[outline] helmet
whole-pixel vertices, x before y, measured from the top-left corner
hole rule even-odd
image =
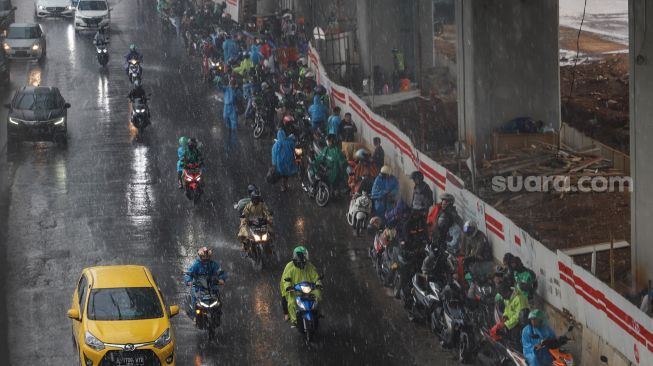
[[[314,88],[314,92],[317,94],[322,94],[326,93],[326,90],[324,86],[320,84]]]
[[[464,278],[466,282],[470,282],[473,281],[473,275],[469,272],[467,272],[464,277]]]
[[[327,143],[328,142],[331,141],[332,143],[336,141],[336,135],[334,134],[328,134],[326,138]]]
[[[270,64],[268,60],[266,60],[268,59],[264,60],[263,65],[265,68],[269,68],[270,66]]]
[[[306,72],[304,76],[305,76],[306,79],[311,79],[315,78],[315,74],[311,71],[307,71],[309,72]]]
[[[201,248],[197,251],[199,258],[203,261],[211,260],[210,259],[212,254],[212,250],[211,250],[205,246]]]
[[[194,138],[190,138],[188,143],[188,147],[190,148],[194,148],[197,147],[197,140]]]
[[[362,148],[358,150],[357,150],[354,155],[355,160],[360,161],[364,161],[369,159],[370,155],[370,154],[366,149],[362,149]]]
[[[544,318],[544,313],[542,310],[538,309],[533,309],[528,315],[528,320],[536,319],[541,320],[545,319]]]
[[[189,138],[185,136],[183,136],[179,138],[179,145],[185,148],[187,148],[189,143]]]
[[[309,255],[308,251],[305,247],[301,246],[297,246],[293,251],[292,262],[293,260],[294,265],[300,268],[300,269],[304,269],[305,266],[307,261],[308,261]]]
[[[448,202],[453,203],[455,202],[455,198],[452,194],[448,193],[443,193],[440,197],[441,200],[444,201],[450,201]]]
[[[257,191],[258,190],[256,186],[253,184],[249,184],[247,188],[248,192],[248,195],[252,196],[253,191]]]
[[[381,168],[380,172],[381,174],[392,175],[392,170],[390,166],[386,165],[385,165]]]
[[[418,180],[423,181],[424,179],[424,174],[419,171],[415,171],[411,173],[410,178],[413,180]]]
[[[261,89],[263,90],[267,90],[269,88],[269,84],[267,82],[263,82],[262,84],[261,82]]]
[[[465,222],[463,228],[463,232],[466,234],[473,234],[476,232],[477,228],[477,226],[475,222],[471,220],[469,220]]]
[[[255,189],[251,192],[250,193],[250,197],[253,203],[259,203],[261,200],[261,196],[260,192],[256,189]]]
[[[297,60],[297,64],[301,66],[306,66],[307,64],[306,59],[303,57],[302,57]]]
[[[136,45],[134,44],[130,44],[129,49],[131,51],[136,51]]]
[[[283,119],[283,124],[286,125],[293,123],[294,123],[294,117],[290,115],[286,115]]]

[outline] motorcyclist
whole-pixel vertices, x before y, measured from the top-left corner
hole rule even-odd
[[[424,175],[419,171],[415,171],[411,173],[410,177],[414,182],[414,188],[413,192],[411,208],[415,211],[419,212],[425,216],[428,210],[433,204],[433,193],[431,189],[428,184],[424,180]]]
[[[284,319],[291,322],[291,327],[296,327],[297,323],[295,294],[294,291],[289,291],[288,288],[302,282],[309,282],[321,287],[321,281],[316,268],[309,260],[309,252],[304,246],[297,246],[293,251],[292,261],[285,266],[280,282],[282,308],[284,313]],[[321,290],[317,288],[311,292],[315,297],[317,302],[321,303]]]
[[[178,159],[177,163],[178,183],[178,188],[181,189],[183,188],[182,180],[183,170],[183,158],[186,153],[188,149],[189,138],[185,136],[179,137],[179,146],[177,151]]]
[[[327,108],[322,102],[319,96],[315,95],[313,99],[313,104],[309,107],[308,111],[311,117],[311,121],[312,129],[316,130],[323,127],[326,121],[327,115]]]
[[[502,316],[502,321],[496,323],[492,330],[495,335],[498,332],[504,331],[508,333],[508,337],[512,339],[517,339],[520,331],[519,326],[519,320],[520,314],[524,309],[528,309],[529,305],[527,296],[521,292],[517,287],[513,289],[507,285],[503,284],[499,291],[499,295],[503,299],[505,306]]]
[[[128,94],[128,97],[132,103],[133,103],[135,99],[140,99],[145,103],[147,103],[147,95],[142,85],[142,81],[140,79],[136,79],[134,82],[133,87]]]
[[[242,251],[247,251],[247,241],[249,234],[248,232],[250,221],[256,220],[262,218],[267,221],[268,231],[272,235],[272,229],[273,217],[271,212],[263,201],[260,193],[258,190],[254,190],[250,195],[251,200],[244,208],[242,212],[240,226],[238,234],[238,238],[242,245]]]
[[[249,71],[254,67],[254,65],[250,57],[249,52],[243,52],[242,56],[242,60],[239,66],[235,68],[234,67],[234,72],[244,77],[249,75]]]
[[[199,168],[203,168],[204,164],[204,160],[196,139],[191,137],[188,142],[188,149],[184,153],[182,160],[182,166],[185,167],[190,164],[197,164]]]
[[[385,215],[386,211],[393,207],[395,201],[396,201],[399,189],[399,184],[397,178],[392,175],[392,169],[386,165],[381,168],[380,173],[375,180],[372,188],[371,197],[374,201],[374,208],[376,215],[383,216]]]
[[[461,221],[456,211],[455,205],[455,199],[453,195],[449,193],[444,193],[440,196],[441,204],[436,221],[436,226],[434,236],[440,246],[444,245],[447,240],[447,236],[452,225],[459,223]]]
[[[218,262],[211,259],[212,250],[205,247],[203,247],[198,250],[198,258],[193,263],[185,272],[184,281],[187,286],[192,286],[191,293],[191,304],[194,309],[196,302],[196,294],[200,289],[194,285],[194,280],[203,277],[208,277],[217,276],[218,279],[216,283],[209,284],[212,286],[223,285],[227,277],[226,273],[220,273],[222,270]]]
[[[528,316],[529,324],[522,330],[521,337],[523,349],[523,355],[527,360],[529,366],[548,366],[552,364],[553,359],[545,346],[544,347],[543,341],[552,340],[556,338],[554,331],[546,324],[544,312],[539,309],[533,309]]]
[[[278,104],[278,99],[274,91],[270,86],[268,82],[261,82],[261,97],[266,110],[266,114],[264,117],[266,121],[272,125],[274,120],[275,110]]]
[[[345,157],[341,150],[337,145],[335,135],[328,135],[326,139],[327,145],[323,148],[321,152],[315,159],[310,169],[310,173],[314,175],[317,173],[317,167],[321,164],[325,164],[327,171],[327,180],[330,186],[336,190],[345,186],[346,178],[346,172],[347,162]]]
[[[238,53],[238,47],[235,41],[233,40],[231,35],[227,34],[226,38],[223,43],[222,48],[223,46],[223,51],[224,59],[225,63],[229,63],[232,59],[236,58]]]
[[[124,56],[125,64],[125,69],[128,74],[128,69],[130,59],[131,60],[135,60],[139,63],[142,63],[143,59],[143,56],[138,52],[135,44],[131,44],[129,47],[129,52]]]
[[[103,26],[99,28],[94,37],[93,44],[98,47],[105,46],[109,43],[109,39],[106,33],[106,28],[107,27]]]
[[[484,234],[479,231],[475,222],[471,220],[465,222],[463,229],[462,253],[464,257],[466,271],[472,272],[473,276],[480,279],[485,277],[491,272],[493,264],[493,260],[490,246]]]
[[[365,149],[361,148],[354,153],[354,158],[357,162],[349,178],[349,186],[351,191],[355,193],[362,191],[371,192],[375,177],[380,173],[371,160],[371,154]]]
[[[516,286],[530,298],[534,295],[534,293],[537,289],[537,281],[535,273],[530,269],[526,268],[519,257],[514,256],[511,260],[510,264]]]

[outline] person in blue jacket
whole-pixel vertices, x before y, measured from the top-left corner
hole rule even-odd
[[[326,120],[327,116],[327,108],[322,102],[319,96],[315,95],[313,99],[313,104],[309,107],[308,111],[311,117],[312,130],[318,130],[323,125]]]
[[[283,128],[280,128],[277,134],[277,138],[272,149],[272,164],[275,168],[276,172],[280,174],[282,178],[281,185],[281,192],[285,191],[288,187],[287,181],[290,176],[295,175],[298,171],[298,167],[295,161],[294,151],[296,144],[294,138],[287,136]]]
[[[224,61],[227,65],[232,58],[236,58],[239,52],[238,46],[237,45],[230,35],[227,35],[227,37],[224,41],[222,46],[223,48]]]
[[[260,50],[262,46],[262,42],[260,38],[256,38],[255,42],[256,43],[251,45],[250,50],[250,58],[252,62],[255,66],[260,64],[263,60],[263,56]]]
[[[528,318],[530,324],[525,327],[522,331],[522,337],[523,353],[528,362],[528,366],[551,366],[553,359],[548,350],[542,343],[543,341],[557,338],[554,332],[546,323],[544,317],[544,313],[538,309],[530,311]]]
[[[179,137],[179,146],[177,151],[178,155],[177,167],[178,179],[178,188],[181,189],[183,188],[182,179],[183,169],[183,165],[182,161],[188,149],[189,138],[185,136]]]
[[[375,215],[382,217],[385,215],[386,211],[390,209],[394,206],[394,202],[396,201],[399,189],[399,184],[397,178],[392,175],[392,169],[386,165],[381,168],[379,176],[375,180],[372,188],[371,197],[374,202]]]
[[[340,115],[341,110],[340,107],[335,107],[332,114],[328,119],[327,124],[327,135],[330,135],[339,136],[341,122],[342,122]]]
[[[206,247],[203,247],[198,250],[198,257],[190,267],[185,271],[184,282],[187,286],[192,286],[191,293],[191,304],[193,308],[195,308],[196,300],[196,293],[200,290],[194,284],[194,280],[203,277],[214,277],[218,280],[210,284],[214,289],[219,285],[224,285],[225,281],[227,278],[226,274],[221,268],[217,261],[211,260],[212,251]]]
[[[224,103],[223,119],[227,127],[232,130],[237,130],[238,119],[236,103],[238,102],[238,98],[241,97],[241,92],[235,79],[231,79],[229,86],[225,87],[218,83],[218,88],[224,92],[223,105]]]

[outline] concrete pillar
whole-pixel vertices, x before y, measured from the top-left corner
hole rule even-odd
[[[647,22],[653,23],[653,8],[650,3],[646,5],[647,0],[629,0],[630,52],[630,141],[631,173],[634,183],[634,189],[631,195],[631,257],[633,281],[638,290],[647,285],[648,281],[653,279],[653,268],[650,263],[653,257],[653,196],[650,191],[653,184],[653,165],[651,159],[653,152],[653,105],[651,101],[653,97],[653,40],[650,23],[647,37]]]
[[[558,0],[525,1],[521,0],[458,0],[456,6],[458,69],[459,131],[462,138],[474,145],[477,161],[492,157],[491,136],[493,131],[504,123],[516,117],[528,116],[551,124],[555,129],[560,127],[560,99],[558,49]]]

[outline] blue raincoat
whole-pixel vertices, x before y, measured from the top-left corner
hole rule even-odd
[[[523,353],[528,362],[528,366],[548,366],[552,364],[553,360],[547,348],[542,348],[539,350],[535,350],[535,346],[543,341],[542,340],[555,338],[555,333],[547,324],[541,324],[540,327],[534,327],[529,323],[522,331],[522,337]],[[537,338],[533,338],[534,335],[538,336]]]
[[[386,176],[385,179],[382,175],[378,175],[374,182],[372,190],[371,197],[374,201],[374,208],[377,216],[384,216],[386,211],[392,208],[392,206],[398,195],[399,185],[397,178],[393,176]],[[391,197],[387,197],[389,193]]]
[[[295,163],[294,156],[295,140],[286,136],[286,134],[283,129],[280,129],[277,134],[277,138],[272,149],[272,163],[278,173],[284,176],[292,176],[298,172],[298,167]]]
[[[220,265],[215,261],[211,261],[206,263],[202,263],[200,259],[196,259],[192,265],[185,271],[184,280],[185,284],[193,281],[193,279],[204,276],[210,276],[217,275],[221,269]],[[195,307],[196,299],[196,293],[199,289],[194,286],[191,292],[191,299],[193,308]],[[224,280],[228,279],[226,273],[221,274],[217,279]],[[217,284],[211,284],[215,287],[213,288],[217,287]]]
[[[261,46],[255,45],[255,44],[250,47],[250,58],[253,63],[255,66],[260,64],[263,59],[263,56],[260,51]]]
[[[338,136],[341,123],[341,119],[339,115],[334,115],[330,116],[327,122],[327,134],[329,135],[333,135]]]
[[[236,103],[238,98],[241,94],[240,89],[234,89],[230,86],[224,87],[220,85],[219,87],[224,93],[224,102],[223,119],[228,128],[235,130],[237,127],[238,120]]]
[[[228,63],[231,58],[233,58],[237,57],[238,51],[238,47],[236,43],[233,39],[226,39],[223,43],[222,48],[223,46],[223,51],[224,59],[225,63]]]
[[[310,113],[312,126],[314,130],[320,127],[325,121],[327,117],[327,109],[325,105],[321,101],[319,96],[314,96],[313,100],[313,104],[309,107],[308,112]]]
[[[180,173],[184,170],[183,169],[182,159],[184,156],[187,149],[184,149],[181,145],[178,149],[177,153],[178,153],[177,172]]]

